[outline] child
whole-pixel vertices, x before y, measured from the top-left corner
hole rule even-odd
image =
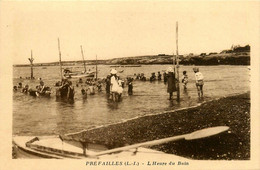
[[[100,81],[98,81],[97,88],[98,88],[98,92],[101,92],[102,90],[102,85]]]
[[[120,101],[123,91],[122,85],[121,81],[120,83],[117,91],[118,95],[118,101]]]
[[[87,94],[85,89],[83,88],[83,84],[81,87],[82,87],[81,91],[82,95],[86,95]]]
[[[90,93],[90,95],[94,95],[95,94],[95,90],[93,84],[91,82],[88,88],[88,89]]]
[[[81,86],[82,87],[81,92],[84,100],[85,99],[87,98],[87,89],[84,88],[82,84]]]
[[[204,78],[201,72],[199,72],[199,68],[193,68],[193,70],[195,74],[196,88],[197,86],[198,95],[199,97],[203,97],[203,88],[204,82],[203,80]]]
[[[78,82],[78,83],[82,84],[80,83],[83,83],[83,80],[80,78]]]
[[[183,82],[184,90],[186,90],[187,89],[188,77],[185,70],[184,72],[183,70],[182,84]]]

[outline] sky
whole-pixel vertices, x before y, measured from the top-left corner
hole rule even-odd
[[[141,2],[133,1],[124,2],[120,1],[104,2],[89,2],[78,1],[74,2],[8,2],[2,4],[1,22],[2,32],[10,36],[2,36],[2,42],[4,41],[8,44],[5,49],[9,51],[8,55],[12,58],[13,64],[29,64],[28,58],[31,56],[32,49],[35,63],[59,61],[58,44],[57,38],[60,39],[61,56],[63,61],[82,59],[80,48],[81,44],[84,51],[85,59],[94,60],[97,54],[98,59],[105,59],[134,56],[146,55],[169,54],[176,53],[176,23],[178,20],[178,40],[179,54],[219,52],[225,49],[229,49],[232,45],[246,45],[251,43],[253,33],[256,10],[259,9],[259,5],[254,2],[236,1],[227,2],[223,1],[217,2],[191,2],[170,1],[166,2],[152,1],[145,1]]]

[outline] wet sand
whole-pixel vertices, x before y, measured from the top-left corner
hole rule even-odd
[[[111,148],[119,147],[132,144],[168,137],[190,133],[194,131],[209,127],[220,126],[229,126],[230,130],[218,135],[202,139],[187,141],[183,140],[150,147],[164,152],[174,154],[188,158],[204,160],[246,160],[250,159],[250,92],[238,95],[219,99],[204,103],[196,107],[155,115],[150,115],[127,121],[122,123],[110,125],[99,128],[88,130],[76,135],[71,134],[70,136],[75,140],[81,140],[98,143],[105,144]]]

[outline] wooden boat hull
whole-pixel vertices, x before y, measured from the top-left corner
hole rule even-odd
[[[91,73],[89,74],[74,74],[68,75],[64,75],[64,77],[69,78],[79,78],[92,77],[94,78],[95,77],[95,73]]]
[[[29,148],[25,146],[27,140],[32,138],[27,136],[23,136],[21,137],[16,137],[14,138],[12,143],[13,145],[13,158],[26,159],[34,159],[43,158],[56,159],[60,159],[62,158],[54,155],[52,155],[36,151]]]
[[[83,155],[82,148],[74,146],[64,142],[57,136],[44,136],[36,138],[32,136],[13,136],[13,152],[14,158],[21,159],[33,159],[38,158],[59,159],[84,159],[88,160],[99,159],[129,159],[133,158],[137,159],[145,159],[149,154],[149,158],[156,160],[160,160],[162,156],[165,158],[173,160],[187,160],[186,158],[180,157],[172,154],[168,154],[150,149],[140,147],[138,150],[134,149],[130,149],[125,151],[104,155],[96,157],[90,155],[94,155],[102,150],[108,149],[104,146],[94,144],[90,145],[86,155]],[[35,144],[34,148],[30,148],[28,143],[33,140]]]

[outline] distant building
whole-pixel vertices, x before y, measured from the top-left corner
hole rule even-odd
[[[232,45],[231,48],[232,49],[224,50],[220,52],[221,54],[226,53],[241,52],[250,52],[250,47],[251,46],[247,45],[243,47],[239,46],[241,45],[235,45],[237,46]]]
[[[219,54],[216,52],[213,52],[209,53],[209,55],[215,54]]]
[[[224,50],[219,53],[221,54],[232,53],[232,50]]]

